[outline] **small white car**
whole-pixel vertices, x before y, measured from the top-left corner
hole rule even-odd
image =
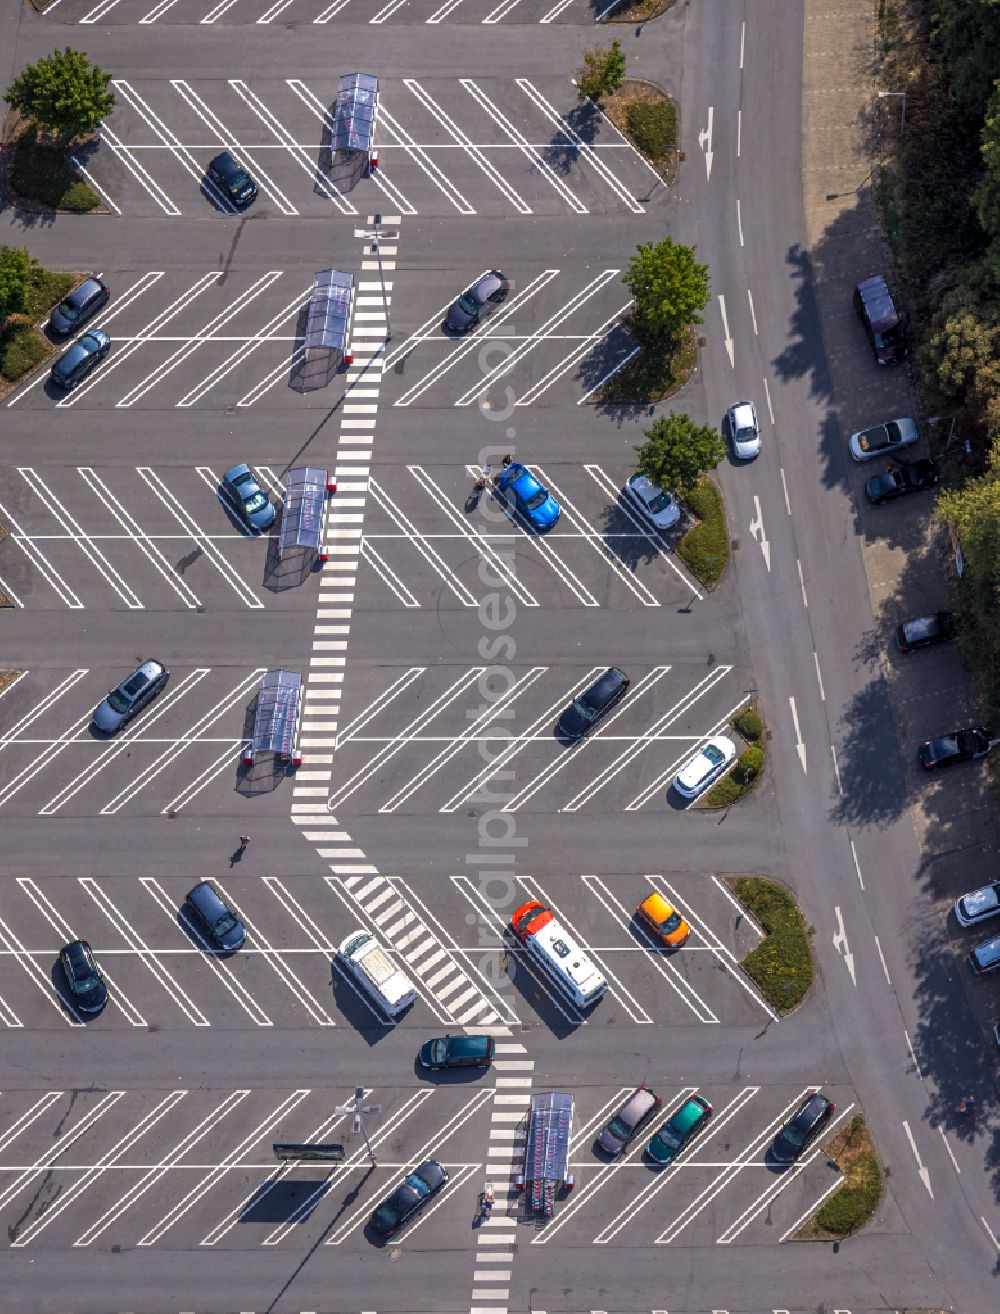
[[[710,739],[700,748],[698,752],[680,771],[674,781],[674,787],[678,794],[689,800],[695,799],[728,770],[737,757],[735,744],[728,737],[718,736]]]
[[[959,898],[956,902],[954,910],[956,919],[961,926],[970,927],[1000,914],[1000,882],[995,882],[979,888]]]
[[[854,460],[860,462],[893,455],[896,451],[914,444],[918,441],[919,435],[917,425],[912,418],[900,418],[879,424],[853,434],[849,441],[849,450]]]
[[[637,474],[630,477],[625,486],[626,493],[652,523],[660,530],[666,530],[677,524],[681,517],[680,506],[676,497],[670,492],[660,488],[643,475]]]
[[[727,412],[728,429],[736,457],[742,460],[754,459],[759,455],[761,444],[758,421],[754,405],[750,400],[733,404]]]

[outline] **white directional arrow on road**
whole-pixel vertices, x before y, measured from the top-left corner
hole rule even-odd
[[[730,333],[729,329],[724,296],[719,294],[718,298],[725,336],[724,340],[727,352],[731,363],[731,367],[735,368],[734,351],[734,343]]]
[[[801,736],[794,697],[789,696],[789,701],[796,739],[796,748],[799,756],[803,771],[807,773],[806,754],[806,748]]]
[[[933,1199],[933,1191],[930,1184],[930,1179],[929,1170],[923,1165],[913,1136],[908,1122],[904,1120],[902,1124],[918,1166],[918,1174],[932,1199]]]
[[[712,141],[714,110],[710,105],[708,109],[707,128],[699,133],[698,139],[700,146],[705,153],[705,158],[707,170],[707,178],[710,179],[713,158]]]
[[[840,907],[835,905],[834,911],[837,921],[837,932],[834,936],[832,942],[835,949],[840,953],[844,960],[852,979],[852,984],[856,985],[856,980],[853,955],[849,950],[847,939]]]
[[[755,519],[750,522],[749,531],[753,537],[760,545],[768,571],[770,571],[770,546],[764,531],[762,513],[758,496],[754,494]]]

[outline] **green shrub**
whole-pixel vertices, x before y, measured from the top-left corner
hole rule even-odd
[[[764,930],[766,938],[745,957],[741,965],[773,1006],[780,1012],[786,1012],[801,1002],[813,981],[814,963],[806,925],[800,910],[789,892],[775,883],[759,877],[743,877],[732,882],[733,891]]]
[[[637,149],[650,160],[658,162],[666,158],[677,143],[677,118],[675,104],[670,100],[652,103],[640,101],[631,103],[627,108],[626,117],[629,135]]]
[[[78,181],[70,186],[63,195],[59,203],[59,208],[75,212],[89,212],[100,205],[100,199],[93,189],[84,182]]]
[[[50,351],[49,343],[28,323],[18,322],[7,327],[0,342],[0,373],[8,382],[14,382],[39,365],[46,359]]]
[[[699,581],[710,588],[719,581],[729,561],[730,548],[721,493],[711,479],[704,479],[697,485],[683,492],[684,500],[701,522],[686,533],[677,546],[678,554]]]
[[[759,714],[750,708],[735,717],[733,723],[735,727],[744,738],[750,741],[757,741],[763,733],[763,724]]]
[[[860,1230],[876,1212],[882,1196],[883,1184],[882,1171],[873,1149],[863,1117],[858,1113],[835,1139],[834,1152],[838,1163],[845,1175],[844,1183],[835,1194],[824,1203],[815,1216],[814,1223],[827,1232],[840,1236],[847,1236]]]
[[[746,793],[746,784],[737,779],[735,772],[730,772],[714,784],[704,797],[705,806],[716,808],[727,807],[738,801]]]
[[[696,337],[690,328],[673,339],[641,341],[639,355],[617,373],[604,385],[596,399],[602,404],[636,404],[655,403],[673,394],[686,382],[695,366],[697,357]]]
[[[736,771],[744,782],[748,783],[754,779],[763,768],[765,760],[763,749],[755,745],[751,745],[741,754],[737,762]]]
[[[35,131],[27,131],[17,139],[10,170],[10,184],[18,194],[52,208],[66,208],[79,211],[93,208],[100,204],[99,197],[87,184],[81,181],[78,172],[68,161],[66,148],[39,140]],[[85,194],[94,199],[83,204],[82,198]],[[72,198],[71,204],[66,204],[67,195]]]

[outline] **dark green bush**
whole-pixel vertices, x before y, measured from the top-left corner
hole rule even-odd
[[[644,156],[656,162],[664,160],[677,143],[677,119],[676,108],[672,100],[653,103],[638,101],[628,105],[626,116],[629,135],[636,147]]]
[[[700,582],[710,588],[717,584],[729,561],[730,547],[721,492],[713,481],[706,478],[693,488],[683,490],[684,500],[701,522],[686,533],[677,546],[677,553]]]
[[[39,140],[35,132],[27,131],[17,139],[10,170],[10,184],[18,194],[52,208],[65,208],[79,211],[93,208],[100,204],[99,198],[88,185],[80,180],[79,173],[68,161],[66,148]],[[94,199],[82,204],[84,193]],[[72,197],[72,204],[66,204],[66,196]]]
[[[100,199],[93,189],[84,182],[78,181],[70,186],[63,195],[59,203],[59,208],[79,213],[91,211],[100,205]]]
[[[755,745],[751,745],[741,754],[737,762],[736,771],[744,782],[750,782],[758,775],[763,768],[765,760],[763,749]]]
[[[49,354],[50,346],[29,323],[20,322],[8,326],[0,340],[0,373],[8,382],[14,382],[43,362]]]
[[[747,709],[734,718],[734,726],[745,739],[752,741],[757,741],[763,733],[763,724],[759,715],[751,709]]]

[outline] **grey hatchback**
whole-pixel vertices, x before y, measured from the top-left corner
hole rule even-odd
[[[106,304],[110,297],[110,291],[100,278],[92,277],[85,280],[75,289],[51,312],[48,325],[51,332],[61,335],[66,335],[81,327],[83,323]]]
[[[232,910],[228,907],[210,881],[202,880],[185,897],[185,910],[190,913],[218,949],[228,953],[238,951],[244,944],[246,937],[245,928]]]
[[[146,661],[107,695],[93,712],[92,726],[103,733],[112,734],[120,729],[164,688],[170,675],[167,669],[161,662],[151,659]]]
[[[255,182],[229,151],[224,151],[212,159],[208,167],[208,176],[231,204],[239,208],[249,205],[257,198],[258,190]]]
[[[490,270],[454,302],[447,312],[446,327],[453,332],[463,333],[468,331],[506,299],[509,291],[509,282],[499,270]]]
[[[111,345],[111,339],[102,329],[94,328],[83,335],[67,349],[51,368],[50,377],[52,383],[61,388],[68,390],[74,387],[107,355]]]
[[[650,1089],[640,1084],[633,1092],[597,1138],[597,1147],[610,1156],[617,1157],[634,1137],[644,1128],[662,1106],[662,1099]]]

